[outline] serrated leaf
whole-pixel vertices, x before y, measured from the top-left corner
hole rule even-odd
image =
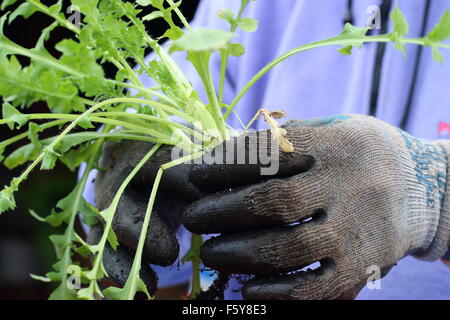
[[[4,101],[2,109],[2,118],[8,121],[7,123],[9,128],[12,130],[15,128],[15,124],[17,124],[19,128],[28,122],[30,118],[30,116],[22,114],[22,113],[15,108],[9,103]]]
[[[217,50],[227,45],[228,42],[233,38],[234,34],[230,32],[225,31],[216,29],[211,29],[199,28],[186,33],[180,38],[174,41],[169,51],[172,52],[179,50],[184,51],[193,51],[191,52],[208,51]]]
[[[16,202],[14,196],[14,192],[18,190],[17,189],[10,186],[6,186],[1,192],[0,190],[0,214],[9,210],[12,210],[16,208]]]
[[[84,104],[77,100],[78,88],[72,84],[70,79],[61,76],[60,71],[50,70],[36,65],[33,60],[29,66],[23,68],[14,55],[9,58],[7,57],[0,59],[0,96],[2,96],[9,102],[15,106],[20,107],[26,107],[37,101],[46,101],[49,108],[56,112],[67,113],[73,110],[78,111],[84,111]]]
[[[241,18],[237,23],[238,26],[243,30],[247,32],[253,32],[257,30],[258,26],[258,21],[254,19],[250,18]]]
[[[92,132],[82,132],[66,135],[59,144],[58,149],[59,153],[65,154],[71,149],[81,144],[101,138],[106,138],[115,135],[110,133]],[[36,158],[42,150],[36,147],[34,144],[30,143],[19,148],[5,158],[4,164],[8,169],[12,169]],[[87,159],[92,153],[92,149],[88,149],[79,152],[66,155],[66,157],[62,156],[69,165],[69,168],[76,168],[80,164],[82,159]],[[56,138],[54,137],[41,140],[42,145],[47,146]]]

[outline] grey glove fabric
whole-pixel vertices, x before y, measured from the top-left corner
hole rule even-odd
[[[258,164],[219,164],[194,166],[190,172],[190,180],[201,190],[222,190],[194,202],[183,213],[183,222],[190,231],[197,233],[222,233],[206,242],[202,247],[201,256],[205,265],[224,273],[257,275],[243,286],[243,296],[248,299],[330,299],[353,298],[366,283],[372,267],[379,268],[383,277],[401,257],[411,254],[420,259],[434,260],[443,256],[449,245],[450,233],[450,211],[447,184],[448,159],[450,147],[450,141],[430,142],[418,139],[375,118],[356,115],[344,115],[330,118],[306,121],[291,121],[285,127],[296,151],[292,153],[280,152],[278,174],[269,177],[259,175]],[[260,147],[266,145],[267,135],[259,131],[256,145],[251,145],[255,139],[238,138],[244,145],[247,152],[261,152]],[[321,267],[312,271],[294,272],[317,261],[321,261]],[[271,153],[277,145],[269,143],[267,148]]]
[[[113,228],[121,245],[118,251],[110,249],[104,259],[105,268],[110,271],[111,281],[119,285],[123,285],[132,263],[134,252],[137,246],[150,193],[152,189],[154,178],[161,164],[169,162],[171,158],[171,147],[163,146],[148,161],[132,181],[121,198],[113,222]],[[187,167],[183,165],[167,170],[163,176],[155,203],[143,253],[144,260],[148,263],[167,266],[173,263],[178,256],[179,246],[175,233],[180,224],[182,209],[190,202],[199,197],[199,193],[194,186],[187,181],[188,177]],[[155,145],[145,142],[123,141],[121,142],[106,142],[100,162],[100,169],[95,181],[95,196],[98,209],[103,210],[110,205],[118,189],[128,175],[138,163],[151,149]],[[144,279],[148,280],[147,286],[154,291],[156,278],[150,268],[146,265]],[[99,231],[93,228],[89,237],[92,243],[99,240],[94,233]]]

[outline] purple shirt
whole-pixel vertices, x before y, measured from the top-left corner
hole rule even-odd
[[[369,114],[371,106],[375,108],[374,116],[396,126],[400,126],[404,117],[405,129],[415,136],[430,139],[449,138],[450,131],[450,51],[441,51],[446,61],[442,65],[432,61],[430,48],[422,48],[422,55],[418,55],[419,46],[408,45],[406,51],[407,59],[389,43],[380,62],[376,67],[377,43],[364,44],[362,50],[354,49],[352,56],[343,56],[333,47],[321,48],[299,54],[283,62],[256,83],[235,108],[244,123],[248,122],[259,108],[266,108],[270,110],[283,109],[290,118],[300,119],[330,116],[342,113]],[[342,31],[344,18],[348,7],[348,0],[286,1],[259,0],[250,3],[244,16],[252,17],[260,21],[258,30],[254,33],[237,32],[235,42],[240,42],[246,47],[246,54],[239,58],[230,57],[225,90],[225,102],[229,103],[249,79],[267,63],[288,50],[303,44],[335,36]],[[380,290],[369,290],[366,286],[359,295],[358,299],[450,299],[450,270],[440,262],[423,262],[407,256],[382,280]],[[427,33],[431,30],[443,12],[450,7],[450,0],[431,1],[427,18],[425,7],[427,0],[397,0],[410,25],[409,37],[420,37],[423,24]],[[204,0],[200,4],[192,26],[228,29],[227,23],[216,17],[216,12],[225,7],[238,11],[241,0]],[[354,26],[365,26],[370,15],[366,10],[373,4],[381,5],[382,1],[370,0],[353,1],[352,13]],[[175,267],[158,269],[162,285],[169,285],[190,277],[189,264],[179,270]],[[174,57],[200,94],[201,99],[206,100],[200,80],[189,63],[185,59],[185,53],[177,52]],[[377,105],[373,103],[372,91],[375,67],[380,70]],[[217,85],[219,78],[219,56],[216,52],[212,58],[211,67]],[[182,244],[182,249],[189,246],[189,233],[182,228],[177,235]],[[233,114],[228,122],[235,128],[241,128]],[[153,85],[152,81],[144,75],[141,79],[145,85]],[[227,291],[226,298],[239,298],[239,294]],[[261,121],[255,124],[255,128],[266,128],[265,124]],[[417,68],[415,87],[412,86],[415,68]],[[230,287],[240,287],[235,280]],[[392,25],[389,21],[387,30],[392,30]]]

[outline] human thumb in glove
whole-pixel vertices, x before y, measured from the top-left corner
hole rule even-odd
[[[424,260],[436,260],[443,256],[449,245],[450,233],[450,212],[447,182],[448,157],[450,150],[450,141],[430,142],[418,139],[375,118],[355,115],[343,115],[330,118],[305,121],[290,121],[285,127],[288,139],[294,146],[294,153],[279,152],[278,160],[279,170],[275,176],[259,175],[258,164],[229,164],[197,165],[190,172],[190,179],[199,189],[208,190],[215,188],[218,192],[207,196],[191,204],[183,214],[183,222],[190,231],[197,233],[222,233],[204,243],[200,255],[205,265],[221,272],[257,275],[243,286],[243,297],[249,299],[331,299],[354,298],[366,283],[369,276],[368,270],[379,269],[382,276],[399,260],[408,254]],[[265,130],[236,138],[237,144],[244,143],[246,152],[270,155],[277,147]],[[312,271],[293,272],[319,261],[322,267]]]

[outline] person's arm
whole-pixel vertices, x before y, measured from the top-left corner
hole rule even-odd
[[[183,224],[194,233],[222,233],[203,244],[201,255],[204,264],[223,273],[253,274],[257,276],[244,285],[243,294],[246,299],[326,299],[353,298],[367,282],[370,275],[378,272],[382,277],[406,254],[428,261],[440,259],[449,248],[450,234],[450,195],[448,171],[449,167],[450,141],[430,142],[416,138],[375,118],[356,115],[346,115],[323,119],[291,122],[286,126],[288,137],[294,147],[294,153],[277,152],[278,148],[266,130],[237,139],[237,150],[245,150],[247,158],[236,155],[226,159],[248,159],[249,154],[258,155],[261,164],[218,164],[193,166],[189,178],[199,189],[219,191],[192,203],[184,212]],[[278,170],[271,176],[261,175],[265,154],[270,154],[269,158]],[[294,272],[316,262],[321,262],[321,267],[312,271]]]

